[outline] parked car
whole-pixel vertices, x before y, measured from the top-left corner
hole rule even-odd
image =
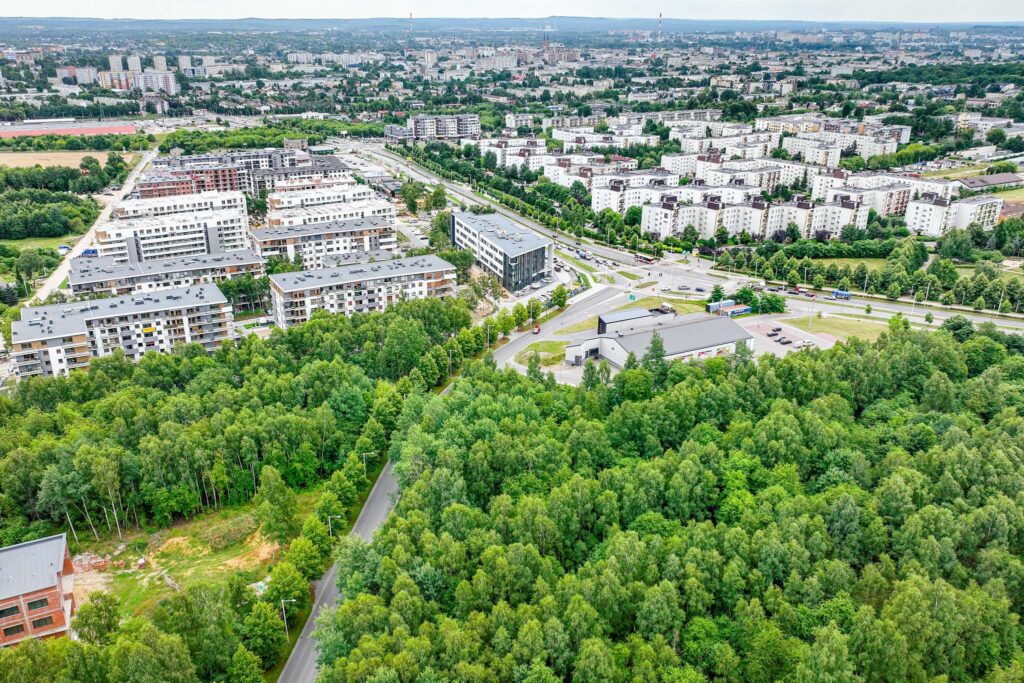
[[[787,338],[784,338],[779,341],[783,345],[788,345],[793,343],[793,341]]]
[[[687,291],[691,289],[691,287],[687,285],[683,285],[679,287],[679,290],[683,291]]]
[[[810,340],[802,340],[798,342],[794,345],[798,348],[802,348],[813,347],[815,343]]]
[[[779,336],[775,341],[782,344],[788,343],[790,340],[787,338],[783,336]]]
[[[769,332],[768,332],[766,336],[770,338],[775,337],[779,335],[779,332],[773,331]]]
[[[771,328],[773,332],[781,332],[783,328],[780,326],[776,326],[772,328]]]
[[[700,293],[704,293],[706,290],[702,287],[697,287],[695,291]]]
[[[533,330],[531,334],[538,335],[541,331],[541,327],[540,325],[536,325]]]

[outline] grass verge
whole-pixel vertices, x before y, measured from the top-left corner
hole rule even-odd
[[[564,352],[569,343],[565,341],[544,340],[533,343],[523,350],[516,354],[515,361],[523,365],[527,365],[532,354],[536,352],[539,356],[541,365],[546,367],[560,364],[564,359]]]
[[[821,333],[828,334],[841,341],[856,337],[869,341],[875,340],[888,328],[887,324],[881,321],[876,322],[837,316],[825,316],[821,318],[801,316],[802,317],[787,318],[782,321],[794,327],[813,334]]]

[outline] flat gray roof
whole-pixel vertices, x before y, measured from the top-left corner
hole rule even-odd
[[[599,315],[599,321],[605,322],[606,324],[622,322],[654,316],[655,314],[647,309],[640,308],[638,309],[630,309],[619,311],[615,311],[605,314]]]
[[[662,317],[664,324],[653,325],[641,331],[626,333],[611,332],[599,335],[592,334],[579,337],[569,345],[576,346],[591,339],[599,338],[614,339],[628,352],[633,352],[638,358],[646,351],[654,333],[658,333],[663,340],[666,356],[671,357],[698,350],[722,345],[752,338],[750,334],[729,317],[698,314],[692,316],[679,316],[674,319],[667,315]]]
[[[70,285],[75,285],[106,281],[112,279],[140,278],[174,272],[248,265],[262,262],[261,258],[250,248],[236,251],[222,252],[201,255],[123,264],[115,262],[115,258],[110,256],[88,257],[77,257],[71,260],[68,280]]]
[[[500,214],[474,214],[470,212],[459,212],[454,214],[454,218],[471,229],[486,236],[487,239],[499,247],[506,254],[513,257],[552,245],[551,239],[542,236],[525,227],[515,223]]]
[[[362,218],[292,226],[284,226],[251,230],[252,237],[258,241],[301,236],[310,236],[330,232],[348,232],[371,228],[391,227],[391,221],[381,216],[369,216]]]
[[[34,307],[21,308],[20,320],[12,322],[12,342],[16,343],[60,336],[69,336],[86,332],[88,320],[215,304],[224,304],[228,301],[215,285],[206,284],[194,286],[101,299]]]
[[[436,255],[431,254],[414,257],[387,261],[362,263],[323,269],[269,275],[272,285],[285,292],[299,291],[354,282],[443,270],[454,270],[454,266]]]
[[[56,535],[5,547],[0,550],[0,600],[4,600],[20,595],[44,589],[56,585],[56,575],[63,567],[66,544],[66,535],[62,533]]]

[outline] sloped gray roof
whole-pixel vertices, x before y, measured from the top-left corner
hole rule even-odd
[[[0,549],[0,600],[44,589],[56,585],[56,576],[63,566],[66,543],[66,533],[13,545]]]

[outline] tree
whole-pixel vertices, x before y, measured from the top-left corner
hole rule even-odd
[[[861,679],[855,675],[853,664],[850,660],[847,646],[848,638],[839,631],[833,623],[815,632],[815,640],[806,661],[797,667],[795,678],[799,683],[860,683]]]
[[[724,290],[721,285],[715,284],[711,292],[709,297],[709,301],[713,303],[718,302],[723,300],[725,295]]]
[[[430,202],[431,208],[438,210],[444,209],[447,205],[447,199],[444,186],[440,184],[436,186],[431,195]]]
[[[240,633],[244,646],[259,658],[263,669],[269,669],[277,663],[286,638],[284,624],[280,617],[280,605],[276,607],[266,602],[256,602],[243,620],[240,629]]]
[[[566,306],[568,299],[568,293],[564,285],[560,284],[552,291],[551,300],[553,305],[557,308],[563,308]]]
[[[276,565],[272,571],[262,599],[280,610],[283,602],[283,609],[290,622],[297,614],[308,607],[311,601],[308,581],[302,575],[295,566],[289,562],[285,561]]]
[[[72,623],[75,633],[85,642],[96,645],[101,645],[110,642],[117,633],[120,622],[120,607],[118,599],[106,591],[95,591],[89,595],[88,599],[78,610]]]
[[[199,683],[188,651],[180,637],[164,633],[148,622],[137,621],[125,626],[107,652],[109,669],[109,679],[111,683],[151,683],[156,680],[165,683]]]
[[[1007,138],[1006,132],[1001,128],[992,128],[986,135],[986,141],[990,144],[1001,146],[1006,142]]]
[[[642,220],[642,207],[638,206],[630,206],[626,211],[624,218],[624,224],[631,227],[635,227],[640,225]]]
[[[228,673],[228,683],[261,683],[263,679],[263,673],[260,660],[256,655],[246,649],[244,645],[239,644],[233,655]]]
[[[266,465],[261,469],[260,486],[254,501],[257,503],[256,516],[266,537],[279,545],[284,545],[298,530],[296,515],[296,495],[285,483],[276,468]]]
[[[319,577],[322,571],[323,558],[310,539],[300,536],[292,541],[285,556],[286,561],[294,565],[305,579],[311,581]]]

